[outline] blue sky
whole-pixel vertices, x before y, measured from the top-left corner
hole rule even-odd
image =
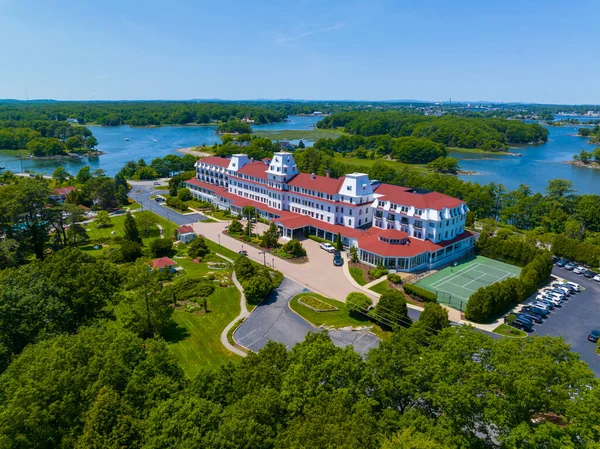
[[[327,1],[183,1],[0,0],[0,98],[107,99],[179,99],[202,98],[238,99],[277,98],[381,100],[406,99],[469,101],[483,100],[552,103],[600,103],[600,64],[597,28],[600,6],[597,0],[554,1],[504,0],[500,2],[461,0],[405,1],[401,0]]]

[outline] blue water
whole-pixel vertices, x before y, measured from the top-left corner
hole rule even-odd
[[[62,166],[71,174],[76,174],[81,167],[88,165],[93,169],[104,169],[109,176],[115,175],[127,161],[143,158],[149,163],[153,158],[162,157],[171,153],[179,154],[175,150],[186,147],[205,145],[210,146],[220,141],[220,136],[215,133],[216,126],[165,126],[149,128],[124,126],[112,127],[90,126],[90,129],[99,142],[97,149],[105,153],[99,156],[80,159],[63,158],[59,159],[20,159],[5,153],[0,155],[0,164],[6,166],[7,170],[19,173],[22,169],[50,175],[57,167]],[[254,130],[296,130],[309,129],[323,117],[308,116],[291,116],[285,122],[253,126]]]
[[[582,168],[563,163],[565,161],[572,160],[572,156],[582,150],[591,151],[596,147],[587,143],[587,139],[576,136],[579,126],[549,127],[549,141],[541,145],[527,145],[512,151],[523,156],[508,156],[468,155],[463,153],[450,153],[454,157],[460,157],[460,169],[474,171],[479,174],[462,176],[461,179],[473,181],[485,184],[492,182],[503,184],[507,189],[515,189],[521,184],[526,184],[535,192],[544,192],[549,180],[557,178],[571,180],[578,193],[591,193],[600,194],[600,170],[587,168]]]
[[[543,192],[549,179],[561,178],[571,180],[579,193],[591,193],[600,194],[600,170],[576,167],[562,163],[583,150],[590,151],[595,147],[587,143],[587,139],[576,136],[579,126],[549,127],[549,141],[542,145],[527,145],[512,151],[523,155],[521,157],[505,156],[474,155],[461,153],[450,153],[460,159],[460,169],[474,171],[477,175],[463,175],[462,179],[486,184],[490,182],[501,183],[508,189],[515,189],[521,184],[526,184],[535,192]],[[205,144],[209,146],[221,141],[213,126],[166,126],[151,128],[139,128],[126,126],[114,127],[104,127],[94,126],[90,128],[99,142],[98,148],[106,154],[94,158],[45,160],[41,159],[19,159],[7,154],[0,154],[0,164],[15,172],[21,171],[21,167],[40,173],[49,174],[58,166],[63,166],[74,175],[83,165],[89,165],[94,169],[105,169],[108,175],[113,175],[128,161],[143,158],[148,162],[157,157],[162,157],[184,147],[197,146]],[[322,117],[304,116],[290,116],[286,122],[254,126],[254,130],[295,130],[310,129]]]

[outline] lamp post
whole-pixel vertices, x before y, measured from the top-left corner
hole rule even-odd
[[[220,241],[220,234],[218,234],[218,242],[219,246],[221,246]]]
[[[263,254],[264,260],[264,265],[266,268],[266,251],[261,251],[263,252],[259,252],[259,254]]]
[[[272,260],[273,268],[274,270],[275,268],[274,256]]]

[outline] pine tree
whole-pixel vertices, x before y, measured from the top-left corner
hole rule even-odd
[[[342,234],[338,233],[336,241],[336,249],[339,251],[343,251],[343,245],[341,235]]]
[[[128,212],[125,219],[124,228],[124,240],[130,241],[135,243],[142,244],[142,242],[137,225],[133,217],[130,212]]]

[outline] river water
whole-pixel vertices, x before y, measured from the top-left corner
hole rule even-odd
[[[478,174],[461,176],[462,179],[486,184],[490,182],[501,183],[508,189],[515,189],[521,184],[526,184],[535,192],[543,192],[549,179],[561,178],[571,180],[579,193],[593,193],[600,194],[600,170],[576,167],[562,162],[583,150],[590,151],[595,147],[587,143],[587,139],[576,136],[579,126],[549,127],[549,141],[541,145],[527,145],[512,151],[523,156],[497,156],[450,153],[460,159],[460,169],[476,172]],[[78,159],[19,159],[6,152],[0,153],[0,164],[15,172],[21,171],[21,163],[24,169],[46,174],[51,174],[55,168],[62,165],[73,175],[84,165],[90,165],[93,170],[100,168],[105,170],[107,174],[112,176],[128,161],[143,158],[148,162],[157,157],[162,157],[184,147],[197,146],[204,144],[209,146],[221,141],[219,135],[215,134],[216,126],[164,126],[151,128],[122,126],[116,127],[91,126],[90,129],[98,140],[98,149],[106,153],[97,157]],[[285,122],[254,126],[254,130],[295,130],[310,129],[322,117],[304,116],[291,116]]]

